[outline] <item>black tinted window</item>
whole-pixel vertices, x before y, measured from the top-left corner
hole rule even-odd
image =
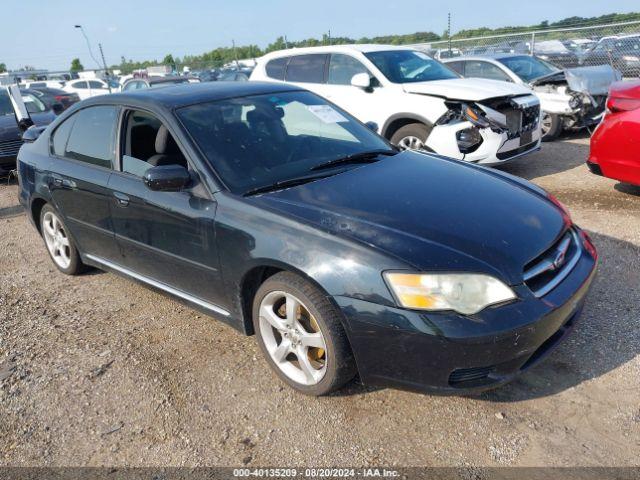
[[[88,107],[75,114],[76,120],[70,134],[65,153],[65,157],[105,167],[111,168],[114,157],[114,143],[117,112],[116,107],[106,106]]]
[[[324,72],[327,55],[321,54],[310,54],[291,57],[291,58],[286,69],[286,81],[312,83],[324,83]]]
[[[95,81],[89,81],[89,87],[93,89],[98,89],[107,88],[101,82]]]
[[[271,78],[280,80],[284,80],[284,77],[286,64],[289,59],[289,56],[284,58],[279,58],[269,61],[266,65],[266,72],[267,76]]]
[[[68,138],[76,118],[76,115],[73,115],[56,128],[52,136],[52,149],[54,154],[60,156],[64,156]]]

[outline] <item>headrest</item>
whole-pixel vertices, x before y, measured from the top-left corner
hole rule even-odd
[[[177,153],[178,151],[177,145],[166,127],[163,124],[159,129],[156,135],[155,144],[155,149],[157,154],[166,154]]]

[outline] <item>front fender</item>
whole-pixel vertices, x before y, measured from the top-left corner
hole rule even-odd
[[[242,303],[239,299],[242,286],[247,273],[259,267],[271,267],[295,272],[313,282],[328,295],[350,297],[390,306],[395,304],[381,274],[384,270],[412,268],[399,260],[351,239],[341,237],[295,219],[252,205],[229,194],[217,194],[218,207],[216,221],[216,236],[225,291],[229,292],[228,304],[236,318],[243,318]]]

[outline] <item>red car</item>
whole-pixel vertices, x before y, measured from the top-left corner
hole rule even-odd
[[[601,123],[592,136],[590,154],[587,164],[592,173],[618,180],[622,182],[640,185],[640,81],[625,81],[612,84],[607,101],[607,111]]]

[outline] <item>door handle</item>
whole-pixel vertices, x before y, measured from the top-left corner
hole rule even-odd
[[[72,181],[58,176],[54,176],[53,175],[52,180],[53,185],[57,187],[62,188],[72,189],[76,187],[76,183]]]
[[[114,196],[119,207],[126,207],[130,204],[129,203],[130,200],[128,196],[122,193],[118,192],[113,192]]]

